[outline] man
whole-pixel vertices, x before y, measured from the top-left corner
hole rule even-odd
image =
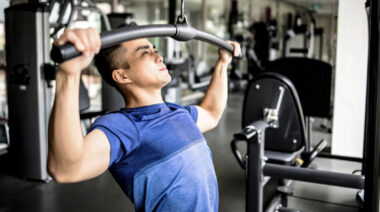
[[[218,211],[218,193],[217,182],[210,152],[202,133],[212,129],[216,126],[224,110],[227,98],[227,66],[233,57],[225,50],[219,49],[219,57],[206,95],[200,106],[182,106],[163,102],[161,90],[171,79],[162,58],[147,39],[139,39],[122,43],[118,46],[99,51],[100,47],[99,33],[93,29],[66,30],[54,45],[61,45],[69,41],[74,44],[83,55],[60,64],[56,77],[56,95],[49,125],[49,143],[48,172],[58,182],[66,183],[82,181],[98,176],[108,169],[126,194],[135,204],[136,211]],[[125,101],[125,108],[98,118],[90,128],[86,137],[82,136],[78,107],[80,74],[82,69],[86,68],[98,52],[95,62],[104,80],[116,88],[122,95]],[[234,47],[234,55],[240,55],[240,46],[234,42],[230,42]]]

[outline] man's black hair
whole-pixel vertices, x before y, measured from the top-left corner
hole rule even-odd
[[[129,69],[130,67],[125,58],[125,54],[127,50],[126,47],[122,46],[122,44],[118,44],[120,45],[110,47],[102,50],[95,57],[95,65],[97,68],[103,79],[110,85],[114,87],[116,86],[116,82],[113,80],[112,75],[113,70],[115,70],[121,68],[125,69]],[[134,22],[132,22],[128,24],[127,23],[123,23],[116,28],[122,28],[127,27],[134,26],[138,25]]]
[[[103,79],[110,85],[115,87],[117,83],[113,80],[112,76],[112,72],[117,69],[122,68],[122,69],[126,69],[130,68],[130,67],[126,60],[125,56],[125,52],[127,51],[126,47],[122,46],[122,44],[103,49],[95,56],[95,65],[97,68]]]

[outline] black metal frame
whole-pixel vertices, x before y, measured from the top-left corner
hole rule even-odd
[[[336,172],[316,170],[305,168],[293,167],[284,165],[280,165],[265,163],[264,153],[265,139],[265,131],[271,124],[262,120],[258,120],[249,125],[241,132],[234,135],[236,140],[243,140],[247,142],[247,159],[248,161],[246,165],[247,178],[246,191],[246,211],[263,212],[263,198],[264,176],[268,176],[301,181],[332,185],[351,188],[364,189],[365,185],[364,176],[360,175],[345,174]]]
[[[51,91],[45,78],[44,71],[46,71],[44,65],[50,62],[49,55],[49,40],[48,9],[47,5],[42,3],[29,3],[27,4],[19,4],[9,7],[4,10],[5,15],[6,61],[6,78],[9,130],[11,142],[10,143],[8,156],[6,160],[6,171],[13,175],[27,179],[41,180],[46,182],[50,180],[46,167],[48,150],[47,145],[48,141],[47,134],[49,114],[51,110],[50,106]]]
[[[366,7],[368,13],[369,31],[369,54],[367,76],[367,91],[366,108],[365,127],[363,160],[363,170],[366,177],[364,199],[364,211],[371,211],[378,212],[380,209],[379,203],[380,193],[379,189],[380,183],[379,184],[380,160],[380,128],[379,124],[380,118],[380,66],[380,29],[379,25],[380,11],[380,3],[376,0],[367,0]]]

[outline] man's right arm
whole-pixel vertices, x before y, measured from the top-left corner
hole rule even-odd
[[[58,182],[76,182],[92,178],[97,176],[104,172],[108,167],[110,155],[110,145],[105,134],[99,130],[94,130],[86,136],[83,136],[80,124],[79,107],[79,87],[81,71],[91,63],[94,54],[98,52],[100,47],[100,41],[99,34],[96,30],[90,29],[76,29],[74,30],[68,30],[56,41],[55,45],[61,45],[69,41],[75,45],[78,50],[82,51],[83,55],[60,64],[59,70],[56,76],[56,93],[53,107],[49,122],[49,130],[48,173]]]

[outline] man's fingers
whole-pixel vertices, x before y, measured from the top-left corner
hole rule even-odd
[[[74,45],[79,51],[83,51],[85,48],[85,47],[78,36],[71,30],[70,29],[66,30],[62,36],[53,43],[58,46],[65,44],[66,42],[70,42],[74,44]]]
[[[54,43],[55,46],[59,46],[62,45],[67,42],[67,38],[65,34],[63,34],[60,38],[55,40]]]
[[[99,53],[99,52],[101,48],[101,40],[100,35],[98,31],[99,30],[93,29],[91,30],[93,30],[93,34],[96,42],[96,51],[94,52],[98,53]]]
[[[91,48],[91,52],[94,53],[98,53],[101,44],[100,43],[100,38],[99,34],[96,29],[90,28],[91,29],[87,30],[87,34]]]
[[[79,51],[83,51],[85,50],[85,46],[78,35],[72,31],[70,31],[72,30],[68,31],[67,36],[67,41],[68,41],[74,44],[74,45]]]
[[[84,47],[83,51],[82,52],[84,55],[88,57],[91,56],[91,47],[88,35],[86,31],[87,30],[81,29],[75,29],[75,32],[76,34],[79,38]]]
[[[240,44],[238,42],[232,41],[228,41],[228,43],[230,43],[233,47],[233,51],[232,55],[235,57],[240,57],[241,55],[241,51]]]
[[[68,29],[63,33],[61,37],[54,42],[55,45],[62,45],[68,42],[72,43],[78,51],[82,52],[83,56],[90,57],[99,52],[101,45],[100,36],[97,30],[92,28],[88,28],[90,29],[73,29],[75,30]]]
[[[241,55],[241,51],[240,44],[236,42],[231,42],[232,46],[233,44],[234,50],[234,56],[237,57]]]

